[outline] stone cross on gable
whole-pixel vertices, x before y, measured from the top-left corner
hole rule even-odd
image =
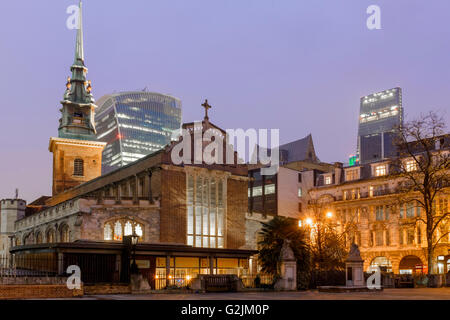
[[[208,100],[206,98],[204,104],[201,105],[205,108],[205,118],[203,119],[208,120],[209,120],[208,114],[208,110],[212,108],[211,105],[208,104]]]

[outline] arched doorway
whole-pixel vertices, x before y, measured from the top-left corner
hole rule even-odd
[[[416,256],[412,255],[408,255],[408,256],[403,257],[400,262],[399,269],[399,273],[402,274],[426,273],[425,267],[421,259]]]
[[[392,264],[390,260],[386,257],[382,256],[380,256],[373,259],[369,267],[368,272],[373,272],[378,267],[380,267],[381,271],[386,272],[392,272]]]
[[[450,255],[444,256],[443,255],[437,257],[437,270],[439,274],[443,274],[448,273],[450,272]]]

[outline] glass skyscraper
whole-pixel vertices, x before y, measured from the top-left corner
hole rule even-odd
[[[402,92],[400,87],[395,88],[372,94],[361,98],[360,103],[359,125],[358,129],[357,156],[360,164],[364,164],[384,159],[395,156],[397,152],[395,146],[395,128],[403,124]]]
[[[108,142],[103,152],[102,167],[102,175],[135,161],[149,154],[159,150],[170,143],[172,132],[180,128],[182,111],[180,99],[167,95],[144,91],[135,91],[131,92],[124,92],[107,95],[99,99],[95,119],[98,141]]]

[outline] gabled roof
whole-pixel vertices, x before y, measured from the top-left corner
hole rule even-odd
[[[310,133],[309,135],[301,139],[279,146],[280,164],[284,165],[292,162],[301,161],[307,161],[315,163],[321,163],[316,154],[314,146],[312,136]],[[260,147],[262,151],[268,150],[267,154],[270,155],[271,153],[271,149],[261,147],[257,145],[254,152],[257,152]]]

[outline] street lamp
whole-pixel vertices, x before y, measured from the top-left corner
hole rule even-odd
[[[138,242],[139,238],[139,237],[134,230],[132,236],[131,234],[131,238],[133,253],[133,262],[131,266],[131,273],[133,274],[137,274],[138,272],[138,267],[136,263],[136,246]]]
[[[333,213],[330,211],[331,212],[327,212],[326,215],[327,218],[332,218],[333,217]]]
[[[311,218],[307,218],[306,220],[306,224],[310,226],[313,224],[313,220]]]

